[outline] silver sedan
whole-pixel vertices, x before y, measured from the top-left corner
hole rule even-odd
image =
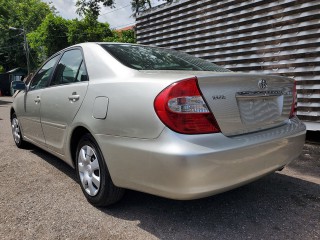
[[[40,68],[27,86],[22,82],[13,82],[13,88],[20,91],[15,97],[11,110],[12,133],[17,146],[21,148],[28,142],[38,146],[53,154],[75,168],[83,193],[90,203],[96,206],[107,206],[120,200],[124,193],[124,189],[132,189],[164,197],[183,200],[200,198],[216,194],[243,185],[282,168],[292,160],[298,157],[304,144],[306,128],[295,115],[296,95],[296,88],[293,80],[285,77],[234,73],[211,63],[174,50],[139,45],[114,43],[84,43],[67,48],[53,55]]]

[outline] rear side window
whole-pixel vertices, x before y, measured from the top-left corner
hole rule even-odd
[[[137,45],[121,44],[101,44],[101,46],[120,62],[128,67],[139,70],[175,70],[204,71],[227,72],[231,72],[226,69],[205,60],[197,58],[185,53],[169,49],[153,47]]]
[[[87,81],[87,75],[84,64],[82,55],[81,50],[77,49],[73,49],[65,52],[57,65],[55,73],[50,85],[52,86],[55,85],[68,84],[83,81]]]
[[[78,82],[83,81],[87,81],[88,79],[87,73],[84,63],[84,62],[83,60],[80,66],[79,70],[77,74],[77,80]]]

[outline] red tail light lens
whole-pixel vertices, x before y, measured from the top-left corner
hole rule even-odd
[[[296,81],[294,81],[293,92],[292,90],[293,100],[290,114],[290,118],[294,117],[295,115],[296,117],[297,109],[297,94],[296,85]]]
[[[154,107],[157,114],[161,121],[168,127],[174,131],[185,134],[199,134],[220,132],[220,129],[213,115],[210,111],[202,96],[197,84],[197,78],[191,78],[174,83],[169,86],[160,93],[156,98],[154,102]]]

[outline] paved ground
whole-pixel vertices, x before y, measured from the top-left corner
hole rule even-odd
[[[123,200],[117,205],[109,209],[98,209],[91,206],[85,199],[75,179],[75,173],[70,167],[51,155],[35,147],[25,150],[16,149],[11,136],[9,119],[9,109],[11,98],[1,97],[0,102],[0,224],[0,239],[158,239],[311,239],[320,239],[320,145],[306,144],[301,157],[280,173],[275,173],[256,182],[232,191],[205,199],[190,201],[175,201],[132,191],[128,191]]]

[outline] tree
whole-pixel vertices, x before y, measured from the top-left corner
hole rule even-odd
[[[48,15],[36,30],[28,34],[28,39],[30,46],[37,54],[39,61],[42,61],[56,52],[64,48],[69,46],[68,39],[68,28],[70,23],[71,22],[59,16],[56,16],[52,13]]]
[[[151,4],[150,0],[135,0],[131,2],[132,11],[134,12],[134,15],[139,12],[142,11],[147,10],[145,9],[153,7],[151,5]]]
[[[71,45],[84,42],[96,42],[103,41],[106,39],[111,39],[113,42],[114,36],[113,32],[110,29],[108,23],[102,23],[98,22],[96,18],[92,14],[88,13],[83,20],[74,19],[72,20],[67,20],[53,14],[49,14],[41,24],[36,30],[28,34],[28,39],[31,47],[37,54],[39,62],[44,60],[56,52]]]
[[[78,7],[77,12],[80,16],[86,15],[89,13],[96,17],[96,18],[98,17],[100,12],[100,8],[99,4],[102,3],[104,7],[109,7],[113,8],[114,6],[114,0],[77,0],[76,5]]]
[[[110,29],[109,24],[105,23],[98,22],[94,14],[88,12],[85,17],[85,18],[81,20],[75,19],[71,21],[70,22],[68,32],[68,41],[70,45],[71,45],[83,42],[95,42],[104,41],[104,39],[113,37],[113,33]]]
[[[120,31],[114,30],[112,31],[113,35],[114,36],[105,38],[104,37],[103,41],[108,42],[117,42],[132,43],[136,43],[136,41],[135,34],[133,30],[126,30]]]
[[[23,35],[21,30],[9,30],[9,27],[13,27],[22,29],[23,28],[26,32],[30,32],[36,29],[41,23],[47,14],[51,13],[53,10],[48,4],[43,2],[40,0],[0,0],[0,32],[1,30],[0,39],[0,64],[4,67],[5,71],[18,66],[22,67],[26,67],[26,59],[24,47],[24,42]],[[35,54],[31,52],[31,55]]]
[[[86,14],[90,11],[96,18],[99,16],[101,8],[100,5],[101,4],[106,7],[114,8],[116,0],[77,0],[76,5],[78,7],[77,12],[81,16]],[[151,1],[149,0],[131,0],[131,4],[134,14],[152,7]],[[157,0],[160,1],[171,2],[174,0]]]
[[[76,19],[72,20],[67,20],[57,16],[56,10],[53,6],[38,0],[0,0],[0,64],[6,71],[16,67],[26,67],[26,59],[24,45],[24,30],[27,34],[27,40],[29,44],[31,53],[30,58],[32,64],[31,68],[35,69],[41,62],[54,53],[66,47],[80,42],[97,41],[104,41],[135,42],[133,31],[125,31],[120,33],[115,31],[111,31],[108,24],[98,22],[97,14],[90,10],[95,8],[95,1],[83,1],[90,5],[84,5],[88,11],[85,11],[84,18],[80,20]],[[114,0],[100,0],[105,6],[114,7]],[[9,27],[14,27],[16,30],[9,30]]]

